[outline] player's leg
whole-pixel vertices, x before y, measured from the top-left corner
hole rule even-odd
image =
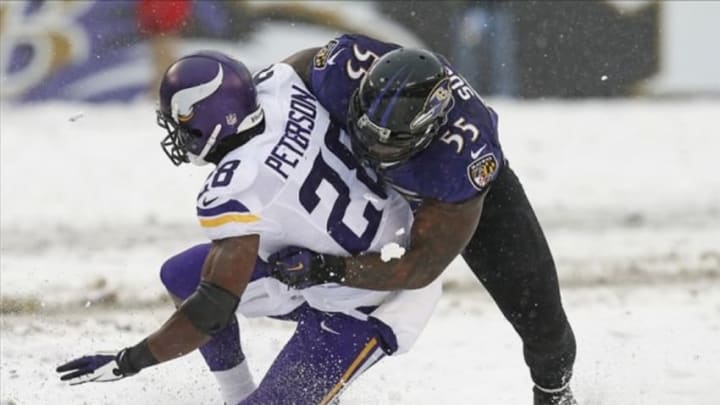
[[[509,167],[505,167],[498,177],[486,198],[478,229],[463,253],[464,259],[494,299],[506,318],[511,322],[523,341],[525,360],[530,369],[533,380],[539,387],[556,388],[564,386],[571,376],[576,350],[574,335],[562,306],[557,274],[552,255],[540,225],[517,177]]]
[[[244,398],[256,388],[243,353],[241,347],[237,318],[233,317],[231,321],[225,328],[214,335],[211,340],[199,349],[206,363],[218,382],[224,399],[229,404],[236,403]],[[211,243],[194,246],[172,257],[163,264],[160,275],[163,283],[177,305],[190,296],[199,284],[203,265],[210,249]]]
[[[374,318],[364,321],[342,314],[332,314],[324,313],[304,305],[295,311],[299,313],[297,329],[275,360],[258,387],[241,405],[255,405],[266,404],[321,405],[332,404],[343,390],[356,378],[388,353],[394,352],[397,348],[394,335],[388,326]]]

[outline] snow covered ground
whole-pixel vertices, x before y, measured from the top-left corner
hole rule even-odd
[[[717,283],[688,283],[683,285],[640,287],[587,287],[567,289],[564,293],[565,302],[576,332],[579,344],[574,387],[583,405],[713,405],[718,396],[717,377],[720,370],[720,291]],[[49,315],[5,316],[2,325],[2,398],[9,404],[220,404],[214,381],[206,369],[198,353],[143,372],[137,376],[117,383],[66,387],[57,380],[52,369],[71,356],[100,349],[115,349],[139,341],[170,314],[170,304],[149,309],[109,310],[86,309]],[[531,404],[530,380],[522,360],[520,341],[486,295],[478,290],[472,292],[450,293],[445,296],[416,348],[406,355],[385,359],[361,378],[346,392],[342,405],[391,404]],[[241,320],[241,336],[254,374],[260,377],[293,329],[290,323],[271,320]]]
[[[584,404],[713,404],[717,402],[720,349],[720,147],[716,121],[720,100],[540,102],[497,101],[493,105],[501,115],[501,140],[544,225],[557,260],[567,310],[575,328],[579,346],[575,391]],[[143,101],[131,104],[100,106],[53,104],[24,107],[0,105],[0,313],[0,404],[211,404],[219,402],[214,383],[195,354],[118,383],[67,388],[54,379],[53,367],[72,356],[100,349],[114,349],[136,342],[169,314],[157,273],[162,260],[192,243],[204,242],[194,218],[194,199],[208,168],[172,167],[158,146],[163,132],[155,126],[152,103]],[[445,274],[446,294],[415,350],[402,357],[387,359],[348,390],[342,404],[530,403],[530,381],[521,356],[520,342],[460,260]],[[254,373],[259,379],[291,330],[291,324],[269,320],[242,320],[243,339]]]

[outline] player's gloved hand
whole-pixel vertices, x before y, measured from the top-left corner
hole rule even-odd
[[[271,276],[295,288],[300,289],[306,288],[314,285],[332,282],[341,282],[345,274],[345,259],[341,257],[325,254],[318,253],[301,247],[287,247],[269,256],[268,260],[269,266],[269,272]]]
[[[534,397],[534,405],[578,405],[568,384],[563,387],[558,389],[545,389],[536,385],[533,389]]]
[[[127,358],[128,349],[124,349],[118,353],[101,352],[96,354],[81,357],[68,362],[56,368],[57,373],[65,373],[59,378],[63,381],[69,381],[71,385],[76,385],[88,382],[106,382],[115,381],[135,374],[140,371],[133,368]]]

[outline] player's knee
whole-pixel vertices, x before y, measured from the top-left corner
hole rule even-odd
[[[166,260],[161,267],[160,272],[160,278],[163,284],[170,294],[183,300],[190,296],[195,290],[199,284],[203,265],[210,248],[210,244],[203,244],[195,246],[180,253]]]
[[[160,273],[160,278],[167,291],[175,298],[176,297],[182,299],[188,298],[183,293],[182,283],[183,285],[182,274],[182,267],[178,266],[178,262],[174,257],[169,259],[161,266]]]
[[[169,293],[174,296],[180,296],[177,292],[178,288],[177,289],[178,268],[175,264],[174,258],[170,258],[163,263],[160,270],[160,277],[161,281]]]

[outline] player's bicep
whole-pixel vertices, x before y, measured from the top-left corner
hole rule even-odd
[[[415,219],[411,233],[411,247],[420,251],[439,267],[443,268],[462,252],[477,228],[482,211],[483,204],[486,192],[461,203],[446,203],[436,200],[425,200],[416,213]]]
[[[411,243],[409,249],[396,265],[395,270],[400,276],[401,288],[410,289],[425,287],[435,280],[462,251],[470,240],[478,224],[484,199],[484,193],[459,204],[444,203],[437,200],[426,199],[416,215],[411,232]]]
[[[311,86],[311,77],[313,62],[313,60],[322,48],[317,47],[315,48],[310,48],[299,51],[285,59],[281,62],[291,65],[309,89]]]
[[[210,282],[231,292],[239,296],[241,295],[249,281],[254,268],[259,246],[259,235],[244,235],[246,236],[234,237],[214,241],[203,268],[202,276],[202,280]]]

